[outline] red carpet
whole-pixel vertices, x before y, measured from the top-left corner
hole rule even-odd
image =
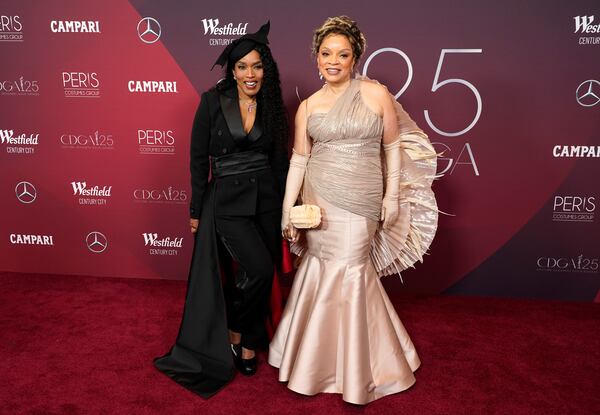
[[[397,310],[413,339],[423,363],[417,374],[417,384],[406,392],[390,396],[363,407],[345,404],[338,395],[323,394],[313,397],[298,396],[278,382],[276,370],[266,365],[264,355],[257,375],[252,378],[236,377],[232,383],[208,402],[182,388],[153,368],[151,359],[165,352],[174,339],[178,328],[185,287],[185,282],[0,273],[1,292],[0,297],[0,414],[279,414],[571,414],[600,414],[600,304],[448,297],[417,299],[396,304]]]

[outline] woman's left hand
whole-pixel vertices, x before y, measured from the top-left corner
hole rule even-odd
[[[400,212],[398,199],[393,197],[384,197],[382,205],[381,215],[382,225],[385,230],[390,227],[397,221]]]

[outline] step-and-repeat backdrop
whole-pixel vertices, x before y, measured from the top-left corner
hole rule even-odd
[[[384,83],[430,137],[440,154],[439,179],[434,185],[440,208],[453,216],[441,216],[438,234],[424,263],[404,274],[404,286],[392,277],[386,279],[387,288],[409,294],[453,293],[598,301],[600,248],[600,5],[594,0],[552,3],[537,1],[480,2],[471,0],[402,2],[302,1],[211,2],[151,0],[70,1],[51,2],[4,0],[0,6],[0,270],[60,274],[176,279],[186,279],[193,240],[188,228],[189,179],[188,158],[191,123],[201,92],[213,86],[223,73],[209,70],[222,49],[233,39],[271,20],[271,46],[281,72],[285,101],[292,119],[299,100],[322,86],[310,48],[312,32],[327,17],[345,13],[358,21],[367,38],[368,48],[358,72]]]

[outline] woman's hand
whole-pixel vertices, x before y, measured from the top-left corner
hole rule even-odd
[[[401,172],[401,140],[399,139],[394,142],[388,144],[384,143],[383,146],[386,164],[385,173],[386,184],[385,189],[385,194],[382,205],[382,212],[383,228],[386,229],[390,227],[395,223],[399,216],[400,210],[399,203],[399,199]]]
[[[298,231],[291,223],[289,210],[284,209],[282,213],[281,227],[282,231],[282,236],[287,240],[291,242],[295,242],[298,237]]]
[[[199,219],[190,218],[190,221],[191,233],[194,234],[196,233],[199,225]]]
[[[382,228],[387,229],[393,225],[397,220],[399,216],[400,212],[399,206],[399,202],[398,198],[396,198],[387,196],[383,198],[381,214],[381,220],[383,221]]]
[[[281,224],[282,236],[289,241],[295,242],[298,237],[298,230],[290,223],[290,211],[295,204],[303,184],[306,169],[310,156],[309,152],[310,148],[309,138],[306,131],[307,107],[307,101],[305,105],[300,105],[296,115],[295,124],[295,138],[292,156],[290,160],[282,208],[282,217]]]

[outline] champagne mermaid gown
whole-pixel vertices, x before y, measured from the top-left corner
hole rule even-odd
[[[437,208],[431,185],[436,169],[436,155],[426,136],[397,104],[396,111],[400,128],[402,163],[400,198],[400,217],[391,229],[383,230],[379,221],[384,185],[381,144],[384,120],[365,105],[361,96],[361,83],[370,81],[353,80],[328,113],[313,113],[308,119],[308,132],[314,141],[303,187],[304,202],[318,205],[322,212],[322,224],[317,228],[303,232],[300,241],[291,246],[293,252],[302,256],[282,319],[270,346],[268,362],[279,369],[279,380],[287,382],[290,389],[305,395],[313,395],[322,392],[341,393],[345,401],[356,404],[365,404],[381,397],[407,389],[415,383],[414,371],[420,366],[420,360],[409,336],[393,307],[380,281],[381,276],[398,273],[420,260],[430,244],[437,228]]]

